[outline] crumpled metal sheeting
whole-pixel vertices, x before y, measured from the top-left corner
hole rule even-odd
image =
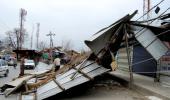
[[[71,79],[72,75],[78,71],[74,69],[71,69],[66,72],[58,75],[56,75],[56,77],[55,81],[57,81],[61,86],[63,88],[66,90],[76,86],[84,83],[90,81],[90,79],[89,79],[82,74],[81,73],[77,73],[75,77],[73,78],[75,79]],[[37,100],[41,100],[52,96],[57,94],[63,91],[54,81],[55,80],[52,80],[50,81],[46,84],[42,86],[41,86],[38,88],[37,89],[36,96],[37,94]],[[93,64],[88,66],[81,69],[81,71],[82,71],[88,75],[90,77],[94,78],[94,77],[102,74],[110,70],[105,68],[101,66],[100,66],[96,63]],[[93,62],[94,61],[87,61],[87,63],[83,66],[85,66]],[[21,100],[27,100],[27,99],[26,95],[23,95],[24,97],[25,98]],[[81,64],[75,67],[77,68],[78,70]]]

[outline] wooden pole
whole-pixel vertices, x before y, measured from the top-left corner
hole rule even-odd
[[[128,36],[126,35],[128,35],[126,31],[126,27],[125,29],[125,33],[126,47],[127,56],[128,60],[129,70],[130,75],[129,73],[130,77],[129,84],[129,88],[132,89],[133,79],[133,73],[131,63],[130,54],[128,42]]]
[[[153,80],[156,82],[160,82],[160,72],[161,64],[161,60],[160,58],[157,62],[157,67],[156,74],[156,78]]]
[[[20,68],[20,72],[19,77],[23,76],[24,74],[24,61],[25,57],[22,57],[21,59]]]

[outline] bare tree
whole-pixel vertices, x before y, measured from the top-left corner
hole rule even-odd
[[[39,45],[38,49],[41,50],[45,50],[43,49],[47,48],[47,44],[43,41],[42,41],[38,43],[40,44]]]
[[[62,40],[62,47],[64,51],[68,51],[72,49],[73,48],[73,44],[71,40]]]
[[[21,37],[19,29],[20,30],[19,28],[16,28],[12,31],[8,31],[6,32],[7,38],[7,40],[10,46],[14,49],[20,49],[21,45],[24,44],[24,38],[28,37],[28,33],[27,35],[25,28],[23,31],[24,35],[23,34],[21,38],[20,35]]]
[[[7,38],[5,40],[6,46],[9,45],[13,48],[16,49],[17,48],[16,43],[15,36],[12,31],[8,31],[7,33],[6,31]]]

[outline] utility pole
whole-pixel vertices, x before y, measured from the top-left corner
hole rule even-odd
[[[45,36],[49,36],[50,38],[50,48],[54,47],[53,46],[53,40],[52,36],[55,36],[55,34],[50,31],[50,33]]]
[[[143,14],[147,13],[147,18],[146,16],[147,21],[150,17],[151,13],[152,12],[146,13],[151,10],[150,9],[151,1],[149,0],[143,0]],[[145,21],[145,18],[144,19]]]
[[[33,36],[34,28],[34,24],[32,28],[31,39],[31,48],[32,50],[33,40]]]
[[[23,23],[25,20],[25,16],[27,15],[27,11],[26,10],[21,8],[20,13],[20,29],[19,42],[19,49],[22,49],[22,44],[24,41],[24,35],[23,31],[24,23]]]
[[[45,36],[49,36],[50,38],[50,51],[51,63],[53,61],[52,56],[52,52],[53,44],[53,40],[52,36],[55,36],[55,34],[50,31],[50,33]]]
[[[24,23],[23,22],[25,21],[25,17],[27,14],[26,10],[25,10],[21,8],[20,13],[20,28],[19,41],[19,49],[21,50],[22,49],[22,45],[24,41],[24,35],[23,31],[24,27],[23,29]],[[24,58],[21,58],[20,72],[19,76],[23,76],[24,74]],[[18,54],[17,55],[18,57]]]
[[[37,44],[36,42],[37,50],[39,46],[38,47],[39,41],[39,31],[40,23],[37,23],[37,30],[36,34],[37,42],[36,40]]]

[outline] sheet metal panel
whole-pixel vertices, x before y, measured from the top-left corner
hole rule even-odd
[[[59,80],[63,80],[62,79],[67,77],[71,74],[75,73],[77,71],[73,69],[70,69],[70,70],[63,74],[58,75],[60,76],[57,75],[56,77],[57,81]]]
[[[60,93],[61,92],[59,87],[57,88],[53,88],[50,90],[41,94],[37,95],[37,100],[41,100],[52,96],[58,94],[56,93]]]
[[[75,69],[71,69],[65,73],[61,74],[56,76],[56,80],[61,86],[67,90],[68,89],[83,83],[91,80],[89,80],[89,79],[84,76],[82,75],[84,74],[79,73],[78,72],[73,80],[71,78],[74,73],[77,72]],[[57,94],[58,93],[62,92],[61,88],[59,88],[59,86],[53,81],[49,81],[48,83],[38,88],[37,89],[37,99],[40,100],[50,97]],[[107,69],[95,63],[86,67],[84,67],[84,66],[89,64],[93,62],[91,61],[87,61],[87,63],[83,64],[83,66],[81,70],[82,71],[92,78],[101,74],[105,72],[109,71],[109,69]],[[29,95],[24,95],[22,96],[23,100],[29,100],[30,97],[31,99],[31,96]],[[81,64],[77,65],[79,66],[76,66],[77,70],[79,68]],[[30,82],[34,81],[34,79],[32,80],[30,80]]]
[[[77,72],[76,70],[72,69],[63,74],[59,76],[58,75],[56,79],[58,80],[56,81],[59,81],[64,78],[69,77],[69,75],[73,75],[76,71]],[[92,64],[93,66],[94,67],[88,66],[84,68],[82,68],[82,70],[84,73],[88,73],[88,72],[97,68],[101,66],[95,65],[97,64]],[[88,62],[86,65],[89,64]],[[78,76],[79,75],[75,76],[78,77]],[[79,68],[79,67],[78,66],[78,68]]]
[[[132,25],[132,28],[135,34],[135,36],[139,43],[153,56],[155,60],[156,60],[160,59],[164,54],[165,56],[165,54],[168,50],[168,49],[165,44],[162,43],[164,42],[162,42],[156,37],[152,31],[146,28],[140,27],[141,26],[136,26]]]
[[[33,93],[32,94],[26,95],[22,95],[21,100],[35,100],[35,97]]]
[[[96,54],[98,54],[99,51],[104,48],[113,34],[112,32],[113,28],[112,31],[110,28],[110,30],[105,32],[101,35],[92,41],[85,41],[86,45]]]
[[[37,91],[38,91],[37,94],[38,95],[45,93],[49,90],[55,88],[59,88],[61,90],[54,81],[51,81],[46,84],[38,88]]]
[[[67,89],[68,89],[75,86],[86,82],[90,80],[86,78],[87,77],[81,76],[77,78],[76,78],[72,81],[68,82],[62,85]],[[94,77],[99,75],[109,70],[106,69],[101,67],[97,69],[88,73],[87,73],[90,77]]]
[[[133,17],[137,12],[136,10],[133,14],[129,15],[129,14],[120,19],[108,27],[104,28],[94,35],[92,39],[88,40],[85,41],[85,43],[95,54],[99,54],[97,53],[107,45],[109,40],[113,34],[118,34],[114,32],[116,31],[114,30],[117,30],[120,24],[122,24],[127,21],[129,21],[132,17],[133,19]]]
[[[62,84],[62,85],[66,90],[78,85],[79,85],[88,81],[90,80],[88,79],[82,75],[80,77],[76,77],[74,80],[66,82],[67,83]],[[44,99],[52,96],[61,92],[63,92],[58,90],[61,88],[58,87],[56,88],[48,89],[48,91],[44,92],[46,93],[40,94],[38,96],[38,100]],[[108,71],[107,69],[103,68],[99,68],[93,71],[88,73],[88,74],[90,77],[94,77]]]
[[[156,60],[160,60],[158,59],[160,58],[164,55],[165,55],[168,50],[168,48],[159,40],[157,40],[153,42],[152,45],[151,45],[146,49],[152,54],[150,55],[154,55],[153,56]]]
[[[69,75],[75,73],[76,71],[74,69],[70,69],[69,71],[66,72],[58,75],[57,75],[57,80],[59,80]],[[88,61],[85,63],[82,62],[82,63],[76,66],[77,69],[79,69],[79,67],[81,67],[82,69],[85,69],[83,68],[85,66],[88,65],[92,63],[92,61]],[[83,67],[80,66],[83,66]]]
[[[90,80],[82,75],[83,74],[78,73],[74,79],[72,81],[71,77],[76,70],[72,69],[70,70],[64,74],[60,75],[59,78],[56,76],[56,80],[60,83],[62,87],[66,89],[66,90],[72,87],[76,86],[85,82],[89,81]],[[63,91],[52,81],[43,86],[37,89],[38,95],[37,95],[39,100],[46,98],[47,98]],[[87,67],[82,69],[82,71],[88,75],[93,78],[94,77],[99,75],[105,72],[109,71],[109,70],[100,66],[96,64],[92,64],[94,65],[91,65]]]
[[[72,80],[71,77],[74,73],[72,73],[67,76],[63,75],[65,74],[62,75],[66,77],[63,77],[63,78],[59,80],[60,79],[56,78],[57,81],[61,83],[59,84],[62,84]],[[94,67],[89,66],[81,70],[85,73],[88,73],[100,67],[101,66],[95,65],[92,66]],[[83,75],[79,73],[74,77],[76,78],[82,76],[83,76]],[[74,70],[75,73],[76,71],[77,70],[72,69],[73,70]]]
[[[126,48],[121,48],[122,49],[119,49],[117,54],[117,58],[116,61],[117,59],[118,70],[129,72],[129,67],[127,53]],[[129,49],[130,51],[131,58],[132,58],[133,52],[132,50],[134,49],[132,48]],[[130,63],[133,61],[131,59],[131,62]]]

